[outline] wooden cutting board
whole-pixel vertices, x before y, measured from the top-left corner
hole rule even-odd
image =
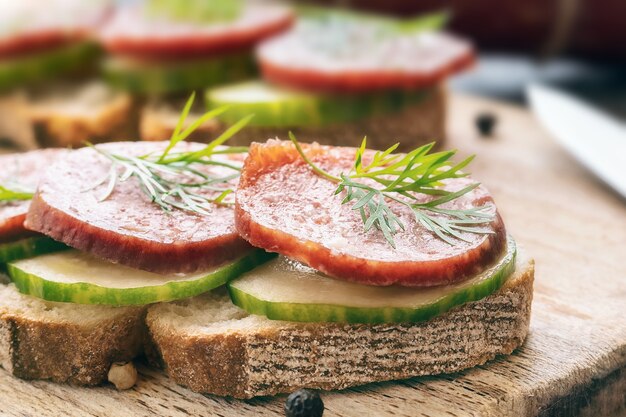
[[[472,169],[475,177],[481,179],[494,194],[509,230],[536,260],[537,268],[531,330],[527,341],[515,354],[458,374],[371,385],[322,395],[326,406],[325,416],[533,416],[613,416],[626,415],[626,203],[585,171],[544,132],[526,110],[490,101],[456,96],[451,102],[450,147],[457,147],[462,154],[478,153]],[[282,415],[284,396],[241,401],[196,394],[171,382],[159,371],[141,368],[140,382],[131,391],[119,392],[109,386],[89,389],[57,385],[45,382],[24,382],[0,370],[0,415],[5,416],[221,416],[225,417]],[[497,134],[491,139],[479,139],[473,124],[474,115],[483,110],[493,111],[499,119]]]

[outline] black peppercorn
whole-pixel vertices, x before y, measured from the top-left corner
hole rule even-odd
[[[492,113],[485,112],[478,115],[475,120],[476,126],[481,136],[486,137],[491,136],[495,127],[497,123],[497,117]]]
[[[320,417],[323,415],[324,405],[322,400],[317,392],[305,389],[301,389],[289,395],[284,406],[286,417]]]

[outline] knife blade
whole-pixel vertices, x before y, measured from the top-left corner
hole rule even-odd
[[[570,95],[554,89],[538,85],[533,85],[527,88],[527,94],[533,111],[539,120],[557,141],[571,153],[574,157],[608,185],[626,198],[626,126],[595,108]]]

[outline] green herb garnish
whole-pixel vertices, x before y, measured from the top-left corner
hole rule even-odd
[[[0,185],[0,202],[19,201],[30,200],[34,196],[34,192],[21,187],[17,187],[9,188],[5,186]]]
[[[105,192],[98,200],[103,201],[110,197],[117,184],[133,178],[137,179],[143,192],[166,212],[178,209],[204,215],[210,214],[213,204],[229,204],[233,202],[226,198],[233,193],[233,189],[229,186],[229,182],[239,177],[240,167],[236,164],[214,159],[216,155],[247,153],[248,147],[221,147],[224,143],[243,128],[253,116],[247,116],[230,127],[205,147],[197,151],[179,152],[172,152],[175,146],[186,138],[202,124],[226,111],[228,107],[223,107],[207,112],[187,128],[183,130],[184,123],[189,113],[195,97],[195,92],[187,102],[167,147],[160,155],[151,154],[135,157],[113,153],[92,145],[94,150],[108,158],[112,163],[108,174],[86,191],[90,191],[103,184],[107,184]],[[220,176],[210,175],[200,169],[205,166],[217,166],[226,168],[228,173]],[[199,189],[213,191],[214,198],[196,192]]]
[[[455,150],[431,153],[434,143],[427,144],[405,154],[393,154],[399,144],[395,144],[386,150],[375,152],[369,164],[364,164],[363,159],[366,149],[366,138],[357,150],[354,165],[350,172],[336,176],[315,165],[305,154],[295,136],[290,132],[289,137],[305,162],[319,175],[337,184],[335,195],[346,192],[342,204],[352,203],[352,209],[358,211],[363,221],[365,230],[369,231],[372,227],[379,229],[391,246],[395,248],[394,235],[406,227],[395,214],[387,202],[394,201],[410,208],[417,222],[449,244],[454,245],[459,241],[468,241],[461,233],[491,234],[489,230],[479,227],[491,222],[494,218],[488,207],[478,207],[461,210],[443,208],[442,205],[465,195],[481,184],[475,183],[455,192],[442,189],[443,180],[464,177],[469,175],[461,171],[473,160],[473,155],[456,164],[450,163],[456,152]],[[423,194],[434,197],[428,201],[423,202]]]

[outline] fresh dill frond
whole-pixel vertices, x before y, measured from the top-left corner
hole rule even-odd
[[[19,201],[30,200],[34,195],[34,191],[28,190],[26,188],[19,186],[11,186],[4,184],[6,185],[0,185],[0,202]]]
[[[182,130],[195,98],[194,92],[187,102],[167,146],[161,154],[150,154],[139,156],[131,156],[114,153],[97,146],[90,145],[96,151],[111,161],[110,170],[105,177],[98,181],[86,191],[92,190],[104,184],[107,186],[98,200],[103,201],[110,197],[118,183],[127,181],[132,178],[137,180],[141,189],[150,200],[167,212],[177,209],[208,216],[215,204],[233,204],[231,197],[234,191],[229,184],[240,175],[240,165],[213,157],[218,155],[247,153],[248,147],[226,147],[222,145],[247,125],[253,116],[247,116],[228,128],[220,135],[204,147],[198,150],[182,152],[173,152],[174,148],[205,122],[225,112],[229,108],[221,107],[210,111],[204,114],[188,127]],[[213,166],[224,168],[225,174],[216,175],[207,173],[202,167]],[[211,196],[198,192],[199,190],[211,192]]]
[[[366,231],[374,227],[382,232],[389,244],[395,248],[394,235],[406,227],[389,205],[389,201],[394,201],[411,209],[416,221],[444,241],[451,245],[467,240],[461,233],[488,234],[492,232],[482,227],[493,221],[494,216],[489,207],[475,207],[467,209],[455,209],[443,208],[444,204],[457,199],[478,187],[480,183],[474,183],[457,191],[450,191],[443,188],[444,180],[466,177],[468,174],[461,171],[473,161],[473,155],[454,165],[451,160],[456,154],[455,150],[430,153],[435,143],[426,144],[408,153],[394,153],[399,144],[394,145],[383,151],[377,151],[373,154],[369,163],[364,163],[367,142],[365,138],[356,153],[354,165],[350,172],[336,176],[324,170],[315,164],[308,158],[294,135],[290,132],[289,137],[303,160],[319,175],[337,184],[335,195],[346,192],[341,204],[352,204],[352,209],[358,211],[361,217]],[[429,200],[424,202],[424,195],[433,197]]]

